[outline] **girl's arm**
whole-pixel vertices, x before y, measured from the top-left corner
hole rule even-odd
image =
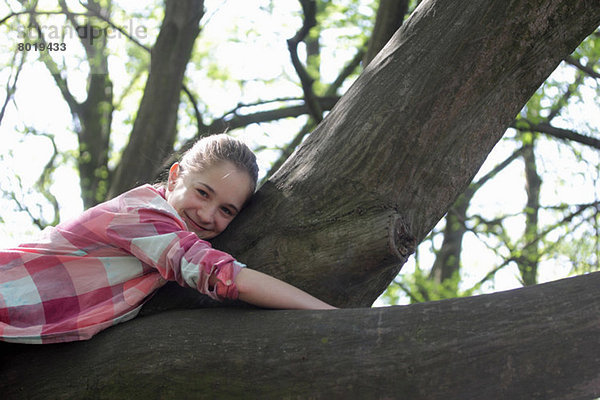
[[[261,307],[269,308],[292,309],[334,309],[336,308],[293,286],[271,276],[248,268],[243,268],[238,274],[235,279],[235,283],[239,294],[239,299],[245,302]]]

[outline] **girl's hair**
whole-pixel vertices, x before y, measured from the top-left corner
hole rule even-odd
[[[251,192],[253,193],[256,189],[259,170],[254,153],[241,141],[226,134],[218,134],[205,137],[199,140],[188,150],[184,154],[180,162],[180,166],[183,171],[201,171],[220,162],[229,161],[242,171],[247,172],[251,179]]]

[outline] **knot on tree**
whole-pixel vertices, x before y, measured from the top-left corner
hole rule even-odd
[[[400,215],[396,214],[392,216],[389,227],[389,243],[391,251],[397,254],[399,258],[406,260],[416,249],[417,241],[410,231],[408,226]]]

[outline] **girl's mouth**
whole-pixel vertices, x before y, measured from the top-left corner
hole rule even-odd
[[[184,213],[186,221],[190,226],[190,228],[193,228],[194,230],[201,231],[208,231],[206,230],[208,229],[204,228],[198,224],[185,212]]]

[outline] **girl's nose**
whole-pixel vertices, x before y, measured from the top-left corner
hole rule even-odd
[[[215,210],[211,207],[203,207],[205,208],[198,209],[197,212],[198,218],[200,223],[204,225],[211,225],[214,221]]]

